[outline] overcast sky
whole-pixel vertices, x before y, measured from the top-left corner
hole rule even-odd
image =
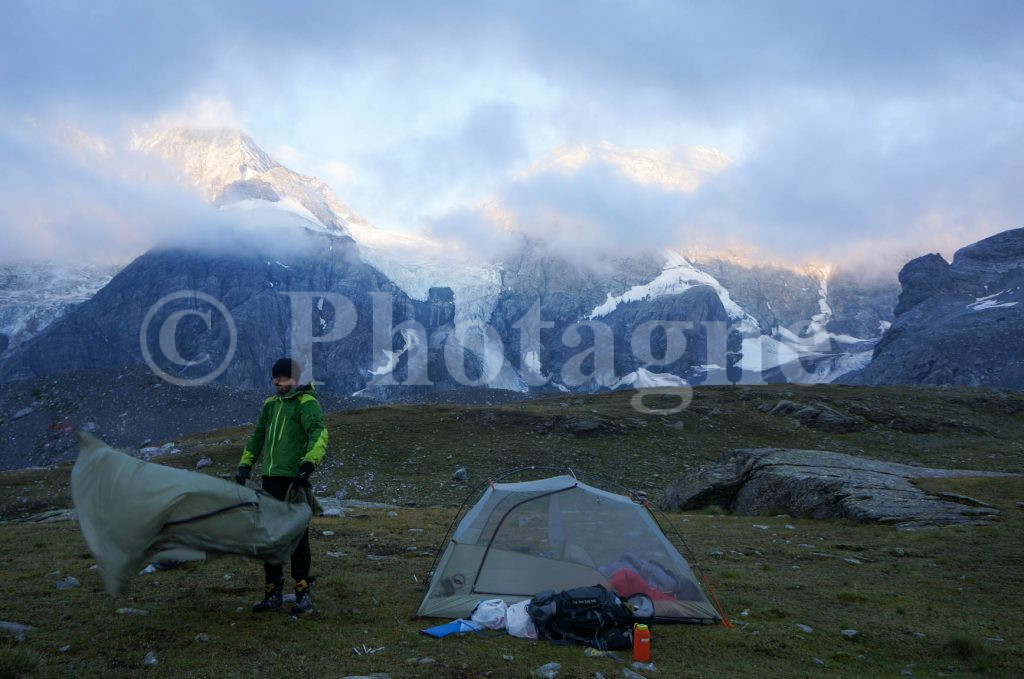
[[[84,161],[67,142],[71,129],[119,144],[140,126],[172,123],[238,126],[282,163],[326,181],[357,212],[381,228],[426,232],[467,241],[486,239],[495,227],[495,208],[518,228],[579,243],[727,247],[785,260],[877,259],[879,252],[951,254],[957,247],[1024,222],[1024,4],[1018,0],[659,2],[320,2],[8,2],[0,28],[0,258],[81,255],[83,250],[130,254],[175,222],[175,209],[194,220],[200,212],[192,197],[131,166],[135,161],[107,148],[104,162]],[[602,150],[565,163],[564,155],[580,145]]]

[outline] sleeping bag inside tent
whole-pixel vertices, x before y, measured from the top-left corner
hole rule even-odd
[[[722,620],[695,580],[691,567],[662,531],[648,509],[625,496],[595,488],[567,475],[532,481],[490,484],[459,524],[438,561],[418,613],[421,617],[466,618],[481,599],[500,598],[511,604],[545,591],[600,584],[624,597],[643,592],[655,602],[655,620],[712,624]]]

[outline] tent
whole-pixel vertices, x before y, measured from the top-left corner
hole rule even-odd
[[[282,502],[263,492],[207,475],[146,462],[117,451],[91,435],[79,432],[79,455],[71,474],[71,492],[83,536],[98,565],[107,591],[115,596],[145,563],[163,560],[199,560],[215,554],[241,554],[275,563],[286,562],[304,532],[313,512],[308,502]]]
[[[611,493],[581,482],[573,475],[563,475],[545,479],[513,483],[489,483],[478,502],[465,514],[439,558],[418,611],[419,616],[452,618],[467,617],[480,599],[501,598],[510,604],[534,596],[537,592],[600,584],[624,597],[643,592],[654,600],[656,620],[713,624],[722,620],[695,580],[689,564],[667,538],[646,506],[623,495]]]

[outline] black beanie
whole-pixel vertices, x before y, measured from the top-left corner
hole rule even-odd
[[[301,368],[297,362],[288,358],[281,358],[274,363],[272,370],[272,378],[285,377],[299,379],[301,374]]]

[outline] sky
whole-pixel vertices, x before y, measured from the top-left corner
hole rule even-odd
[[[44,2],[5,0],[0,28],[0,260],[134,255],[181,222],[207,219],[199,199],[125,148],[133,132],[173,124],[238,127],[289,168],[323,179],[356,212],[378,227],[480,245],[509,228],[581,249],[685,247],[733,251],[764,261],[868,263],[954,249],[1024,222],[1024,3],[1014,0],[691,2],[678,1],[448,2]]]

